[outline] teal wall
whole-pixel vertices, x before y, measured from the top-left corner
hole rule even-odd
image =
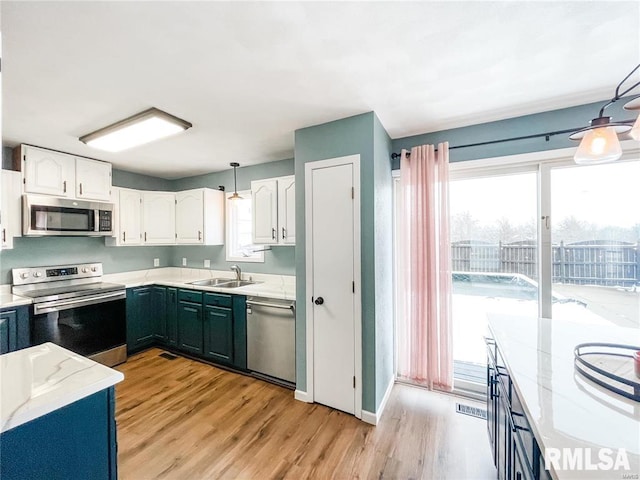
[[[437,144],[448,140],[450,147],[502,139],[570,129],[579,129],[588,125],[590,120],[598,116],[599,110],[606,100],[578,106],[465,127],[439,131],[395,139],[392,141],[393,151],[399,153],[402,148],[409,149],[414,146],[426,144]],[[568,134],[558,134],[550,137],[548,141],[543,137],[482,146],[450,150],[450,162],[496,157],[579,146],[577,141],[568,140]],[[615,103],[605,110],[605,114],[611,116],[616,121],[634,119],[636,114],[623,110],[624,99]],[[393,162],[393,169],[399,169],[399,159]]]
[[[181,266],[183,257],[187,258],[189,267],[204,268],[204,259],[210,259],[212,269],[226,270],[234,263],[225,261],[225,246],[105,247],[104,239],[85,237],[61,237],[41,238],[15,238],[13,249],[0,251],[0,284],[11,283],[11,268],[59,264],[71,262],[85,262],[98,261],[103,263],[105,273],[110,273],[153,268],[153,258],[160,258],[160,266]],[[233,189],[233,170],[174,180],[169,180],[113,169],[113,186],[147,190],[173,191],[204,187],[216,188],[220,185],[224,185],[228,191]],[[239,263],[244,272],[283,274],[290,275],[295,274],[295,251],[293,246],[273,247],[273,249],[265,252],[265,263]],[[255,166],[238,169],[238,189],[249,189],[251,180],[294,174],[294,159],[289,159]],[[12,148],[3,147],[3,166],[10,167]]]
[[[182,258],[187,258],[187,266],[195,268],[203,268],[203,261],[208,258],[211,262],[211,269],[228,270],[232,264],[239,264],[243,272],[266,273],[289,275],[295,275],[295,248],[291,246],[276,246],[264,252],[264,263],[246,262],[226,262],[226,246],[175,246],[172,252],[172,266],[182,266]],[[251,166],[237,168],[237,174],[238,190],[250,190],[252,180],[290,175],[294,174],[294,159],[284,160]],[[233,169],[203,175],[178,179],[173,182],[173,189],[177,191],[203,187],[216,189],[220,186],[224,186],[226,192],[233,192],[234,188]]]
[[[362,409],[372,412],[376,412],[376,388],[375,313],[376,309],[375,286],[375,244],[374,229],[375,207],[374,172],[374,130],[375,114],[371,112],[332,122],[295,131],[295,155],[296,185],[305,185],[305,163],[355,154],[360,154],[361,210],[361,246],[362,338],[363,369],[362,376],[363,388]],[[305,225],[305,193],[303,188],[296,188],[296,223],[298,227],[296,234],[296,275],[298,279],[296,296],[298,305],[296,320],[296,362],[297,388],[302,391],[307,390],[306,365],[306,314],[305,309],[307,293],[305,283],[302,279],[306,278],[304,223]],[[384,161],[389,162],[388,156]]]
[[[392,151],[392,141],[377,116],[374,116],[373,146],[374,150],[373,162],[374,182],[374,256],[373,260],[375,285],[375,354],[374,358],[376,375],[375,380],[375,411],[378,411],[387,387],[395,379],[394,362],[394,340],[395,336],[394,327],[393,288],[393,182],[391,168],[390,155]]]

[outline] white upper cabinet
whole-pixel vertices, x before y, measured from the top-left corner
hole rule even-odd
[[[285,245],[295,245],[295,176],[287,176],[255,181],[251,182],[253,227],[253,243],[258,244]]]
[[[224,244],[224,192],[216,190],[202,188],[193,190],[182,191],[176,193],[176,243],[185,244],[220,245]]]
[[[176,239],[175,207],[176,195],[172,192],[148,192],[143,192],[143,211],[142,220],[143,226],[142,239],[144,244],[175,244]]]
[[[111,164],[104,162],[76,157],[76,197],[83,199],[109,201],[111,196],[111,184],[112,168]]]
[[[140,191],[114,187],[111,200],[114,204],[114,230],[113,237],[107,237],[104,243],[108,246],[119,246],[142,245],[142,194]]]
[[[277,202],[278,194],[278,188],[277,179],[267,179],[265,180],[251,181],[253,229],[252,232],[254,244],[278,244],[278,206]]]
[[[279,241],[283,244],[295,244],[295,176],[291,176],[278,178],[278,207]]]
[[[8,170],[1,170],[0,218],[0,248],[5,249],[9,249],[13,248],[13,237],[21,237],[21,183],[22,177],[21,172]]]
[[[112,179],[111,178],[112,168],[110,163],[79,157],[31,146],[23,145],[16,150],[20,156],[24,178],[24,192],[90,200],[109,201],[111,196]]]
[[[75,159],[73,156],[29,146],[22,146],[22,160],[24,176],[24,189],[26,193],[35,193],[53,195],[63,197],[69,196],[73,197],[75,188]]]

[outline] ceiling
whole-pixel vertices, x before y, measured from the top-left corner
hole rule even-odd
[[[292,157],[295,129],[374,110],[392,138],[485,122],[611,98],[616,85],[640,60],[640,2],[329,2],[1,2],[2,52],[2,130],[4,146],[26,143],[108,161],[118,168],[165,178],[177,178],[227,169],[233,160],[244,166]],[[153,106],[193,123],[193,128],[182,134],[119,153],[103,153],[78,142],[78,137]]]

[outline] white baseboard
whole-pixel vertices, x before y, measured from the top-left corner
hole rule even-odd
[[[381,418],[395,383],[395,379],[393,377],[389,383],[386,390],[380,405],[376,413],[373,413],[362,409],[362,421],[373,425],[377,425]]]
[[[313,401],[310,397],[307,392],[302,391],[298,390],[295,390],[294,398],[299,401],[305,402],[308,403],[313,403]]]

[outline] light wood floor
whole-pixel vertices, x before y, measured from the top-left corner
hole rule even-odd
[[[171,361],[158,356],[163,350],[152,349],[132,357],[117,369],[125,373],[125,380],[116,387],[120,479],[266,479],[270,478],[315,479],[385,478],[394,479],[495,479],[484,420],[455,413],[455,397],[430,392],[414,387],[395,385],[381,422],[377,427],[370,426],[347,414],[316,404],[307,404],[294,400],[292,391],[249,377],[232,373],[182,357]],[[478,405],[464,399],[467,404]]]

